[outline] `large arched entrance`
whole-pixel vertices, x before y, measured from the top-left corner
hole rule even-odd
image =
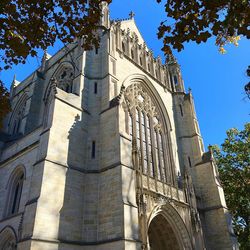
[[[156,206],[151,213],[149,217],[147,225],[148,231],[147,243],[150,250],[193,250],[192,241],[186,226],[182,218],[176,209],[170,203],[166,202],[165,204]]]
[[[148,233],[148,238],[149,242],[150,250],[181,250],[181,249],[176,236],[171,226],[168,222],[164,217],[164,216],[160,214],[155,217],[154,217],[149,226]]]

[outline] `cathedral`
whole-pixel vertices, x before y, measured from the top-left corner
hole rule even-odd
[[[226,205],[223,191],[211,150],[204,151],[203,142],[198,125],[192,93],[185,90],[178,61],[172,56],[164,64],[159,57],[155,58],[145,43],[137,27],[132,12],[129,19],[110,21],[107,2],[102,1],[102,28],[99,33],[101,38],[100,47],[89,51],[84,51],[79,40],[63,48],[52,57],[45,52],[40,67],[24,80],[20,82],[13,80],[10,94],[12,110],[6,117],[0,136],[0,250],[185,250],[221,250],[238,249],[237,240],[232,229],[231,218]]]

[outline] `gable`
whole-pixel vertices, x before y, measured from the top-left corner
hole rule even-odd
[[[136,34],[138,38],[138,43],[142,45],[144,44],[142,43],[146,43],[145,42],[134,20],[135,19],[131,19],[127,20],[121,21],[121,29],[127,31],[128,28],[130,30],[130,35]],[[148,48],[147,45],[146,47]]]

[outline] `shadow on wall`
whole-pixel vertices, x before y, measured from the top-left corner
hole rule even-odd
[[[63,242],[74,242],[76,243],[82,241],[82,232],[84,208],[84,171],[83,173],[84,166],[83,157],[85,153],[85,147],[84,143],[86,140],[86,135],[83,129],[83,119],[80,119],[80,115],[77,115],[73,124],[68,134],[68,149],[67,164],[68,168],[66,172],[65,181],[64,198],[63,205],[60,211],[59,230],[58,234],[58,238],[61,242],[59,245],[59,249],[65,249]],[[85,117],[83,113],[82,118]]]

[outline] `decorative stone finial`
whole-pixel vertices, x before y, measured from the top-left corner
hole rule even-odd
[[[16,74],[14,74],[13,79],[11,84],[11,88],[13,88],[17,86],[20,82],[16,80]]]
[[[47,53],[47,49],[45,49],[44,52],[42,59],[41,66],[43,72],[45,69],[47,60],[51,58],[51,56]]]
[[[132,10],[129,14],[129,16],[131,20],[134,19],[135,14]]]
[[[10,88],[10,97],[14,96],[13,95],[14,88],[20,83],[20,82],[16,80],[16,74],[14,74],[12,82]]]

